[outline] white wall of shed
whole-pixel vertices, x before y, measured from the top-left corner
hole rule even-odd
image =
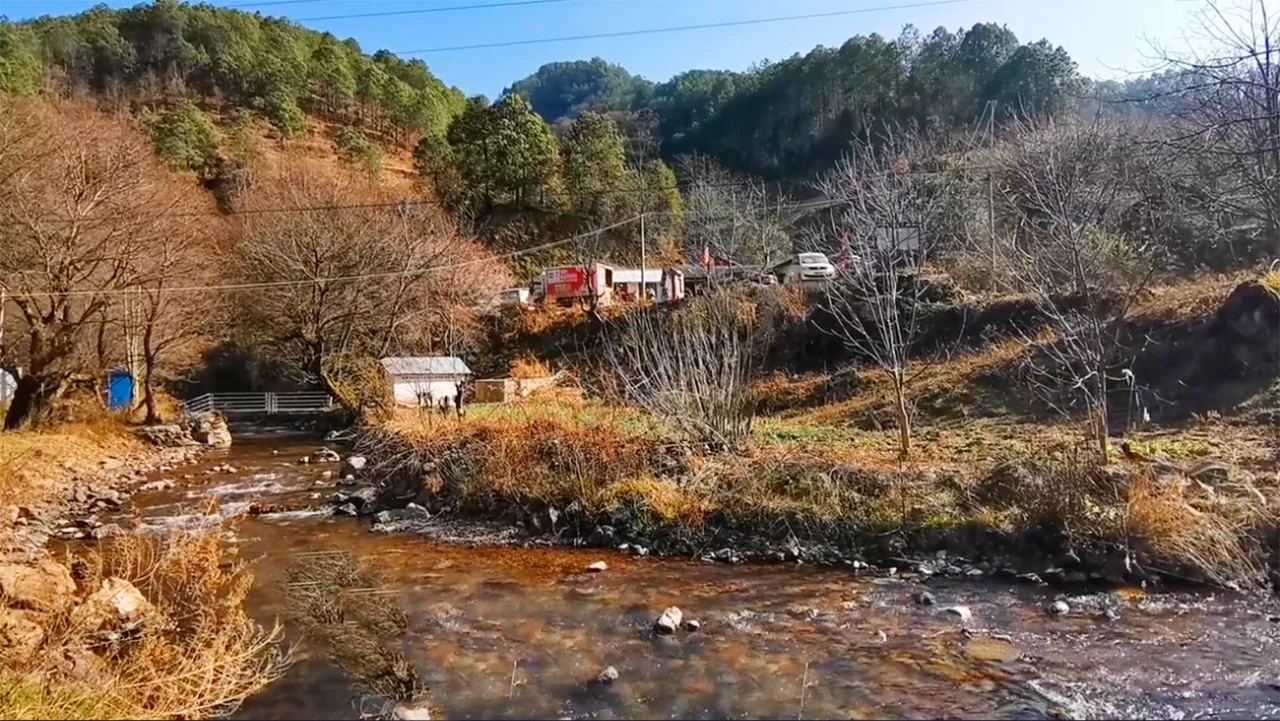
[[[416,406],[420,404],[420,398],[429,393],[433,404],[438,405],[441,398],[448,397],[451,404],[457,394],[459,379],[432,377],[397,376],[393,378],[391,383],[393,395],[397,404]]]

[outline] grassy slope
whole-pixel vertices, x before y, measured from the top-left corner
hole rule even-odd
[[[1276,527],[1280,497],[1280,432],[1273,426],[1210,414],[1126,434],[1131,454],[1118,453],[1110,469],[1095,467],[1083,422],[1001,412],[1000,399],[1020,391],[1002,372],[1027,351],[1020,342],[1005,340],[948,359],[923,363],[913,389],[917,399],[916,449],[911,462],[898,462],[892,424],[875,428],[892,401],[888,384],[872,370],[841,400],[812,399],[819,389],[832,385],[831,377],[766,378],[757,389],[784,409],[759,418],[747,450],[734,456],[706,456],[685,447],[670,427],[633,409],[538,399],[507,406],[471,406],[464,421],[401,412],[375,440],[434,459],[454,450],[470,460],[464,482],[448,489],[466,503],[497,513],[577,502],[590,514],[640,514],[683,529],[736,520],[765,529],[783,520],[797,528],[850,527],[875,532],[929,528],[988,528],[1017,535],[1047,523],[1124,552],[1127,548],[1164,567],[1188,567],[1219,580],[1257,573],[1259,560],[1251,534]],[[1154,317],[1171,324],[1208,315],[1244,276],[1226,276],[1155,288],[1137,309],[1138,323]],[[1230,466],[1212,491],[1190,477],[1215,460]],[[1018,460],[1034,468],[1029,475],[1008,477],[1005,461]]]

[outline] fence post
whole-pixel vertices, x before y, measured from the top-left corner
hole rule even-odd
[[[267,415],[274,415],[276,412],[276,398],[274,393],[269,392],[265,394],[265,408]]]

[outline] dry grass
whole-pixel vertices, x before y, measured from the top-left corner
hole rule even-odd
[[[0,433],[0,505],[38,506],[52,502],[60,496],[76,474],[98,467],[101,459],[108,456],[124,460],[151,452],[150,448],[129,432],[120,416],[103,413],[90,418],[45,429],[18,432]]]
[[[918,462],[899,463],[892,434],[790,419],[761,418],[752,442],[743,453],[710,455],[695,452],[660,424],[636,410],[593,404],[573,407],[543,404],[524,406],[488,406],[468,419],[443,421],[404,414],[368,437],[372,455],[402,463],[442,460],[428,490],[450,494],[469,508],[500,515],[517,508],[564,507],[576,501],[586,514],[620,515],[683,528],[704,528],[710,520],[766,530],[780,527],[821,535],[823,529],[842,528],[871,533],[908,529],[984,527],[1015,535],[1048,524],[1086,541],[1132,551],[1136,558],[1167,568],[1189,568],[1213,580],[1256,577],[1258,550],[1248,542],[1248,533],[1276,526],[1280,481],[1274,470],[1278,442],[1212,423],[1176,433],[1138,435],[1131,445],[1190,470],[1196,459],[1221,458],[1256,471],[1256,482],[1223,484],[1211,498],[1196,496],[1197,485],[1175,472],[1167,492],[1146,484],[1151,468],[1138,456],[1103,470],[1091,460],[1089,441],[1078,427],[989,420],[920,428]]]
[[[352,683],[369,701],[380,702],[384,709],[401,702],[419,702],[430,697],[429,689],[407,657],[389,646],[388,641],[403,636],[408,625],[408,617],[395,603],[392,590],[383,588],[379,580],[349,554],[340,550],[319,550],[304,557],[287,571],[286,591],[291,623],[296,623],[311,642],[344,672]]]
[[[1280,294],[1280,270],[1272,269],[1263,274],[1261,281],[1263,285],[1274,293]]]
[[[282,628],[264,628],[247,615],[242,604],[253,579],[247,566],[228,558],[216,531],[178,534],[165,539],[130,535],[115,539],[71,564],[81,589],[97,590],[106,578],[121,578],[133,584],[154,607],[139,622],[110,635],[74,622],[74,610],[41,619],[47,635],[38,653],[22,658],[10,658],[0,673],[0,718],[199,718],[230,714],[243,700],[278,678],[288,666],[289,653],[281,647]]]
[[[1195,569],[1207,575],[1211,581],[1224,585],[1246,579],[1262,579],[1261,549],[1252,541],[1249,515],[1227,512],[1215,503],[1216,499],[1198,498],[1188,493],[1188,488],[1177,482],[1163,482],[1149,471],[1133,474],[1128,487],[1128,497],[1123,516],[1126,535],[1134,544],[1140,544],[1147,556]],[[1267,512],[1270,518],[1260,527],[1276,524],[1275,512]],[[1249,511],[1264,510],[1265,506],[1250,505]]]
[[[1006,371],[1029,351],[1022,339],[1010,338],[955,358],[921,361],[916,367],[908,387],[908,395],[917,408],[929,411],[931,415],[951,414],[966,415],[969,410],[982,404],[975,396],[980,386],[976,381],[983,375]],[[874,426],[886,422],[895,401],[890,380],[884,373],[869,369],[859,379],[860,384],[858,395],[847,400],[823,405],[814,409],[785,414],[789,417],[811,423],[829,423],[852,420]],[[786,386],[778,386],[776,379],[760,389],[776,398],[787,392]],[[804,399],[804,389],[816,387],[813,379],[801,379],[799,392]]]
[[[515,379],[529,379],[544,378],[552,374],[546,364],[530,354],[524,354],[511,361],[508,376]]]

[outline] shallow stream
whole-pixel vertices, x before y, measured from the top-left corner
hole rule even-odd
[[[201,522],[208,499],[217,499],[219,516],[231,516],[250,502],[315,505],[317,509],[246,518],[234,538],[242,557],[258,559],[251,611],[265,622],[285,614],[284,573],[303,554],[335,548],[350,552],[376,574],[386,602],[399,604],[409,617],[408,631],[392,643],[417,665],[445,718],[1043,718],[1047,717],[1280,718],[1280,612],[1271,601],[1205,592],[1149,594],[1137,589],[1064,597],[1070,613],[1055,616],[1045,609],[1061,596],[1052,589],[990,578],[967,581],[857,575],[851,571],[792,565],[732,566],[589,550],[509,547],[433,540],[411,535],[371,533],[369,521],[328,515],[322,500],[334,491],[321,476],[337,464],[298,464],[318,446],[312,439],[239,436],[232,450],[208,456],[200,466],[153,476],[177,481],[173,489],[135,494],[138,522],[162,528]],[[240,718],[356,719],[363,709],[344,674],[303,641],[287,676],[241,709]],[[650,632],[655,617],[673,604],[702,627],[657,637]],[[592,682],[609,665],[620,677],[609,686]],[[973,615],[967,622],[942,609],[963,604]],[[928,589],[937,603],[922,606],[913,596]],[[608,571],[588,574],[587,565],[605,560]],[[236,472],[204,471],[230,463]]]

